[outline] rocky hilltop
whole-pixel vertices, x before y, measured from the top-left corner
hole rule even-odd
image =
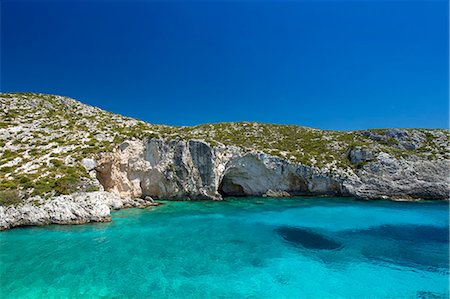
[[[2,93],[0,99],[0,228],[22,225],[53,223],[82,223],[92,221],[108,221],[110,209],[125,206],[145,206],[153,204],[151,198],[160,199],[194,200],[207,199],[219,200],[227,196],[272,196],[323,195],[350,196],[368,199],[416,200],[421,199],[448,199],[450,156],[449,131],[421,129],[373,129],[350,132],[322,130],[292,125],[279,125],[248,122],[209,124],[190,127],[175,127],[151,124],[107,112],[66,97],[31,93]]]

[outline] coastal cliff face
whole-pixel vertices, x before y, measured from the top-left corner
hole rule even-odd
[[[1,93],[0,98],[0,229],[23,225],[39,225],[51,223],[83,223],[93,221],[107,221],[112,208],[153,205],[152,199],[197,200],[219,200],[229,196],[259,196],[282,197],[302,195],[320,195],[351,196],[367,199],[418,200],[423,199],[449,199],[450,131],[442,129],[372,129],[356,131],[342,131],[322,130],[293,125],[279,125],[247,122],[208,124],[189,127],[176,127],[151,124],[101,110],[66,97],[32,93]]]
[[[143,141],[129,141],[122,144],[112,153],[102,154],[97,161],[97,177],[106,190],[114,193],[121,197],[141,197],[150,196],[154,198],[171,199],[209,199],[218,200],[225,196],[264,196],[319,195],[350,195],[339,176],[324,172],[318,169],[292,163],[278,157],[256,152],[247,152],[237,147],[227,147],[222,145],[213,147],[204,142],[196,140],[183,141],[177,140],[147,139]]]
[[[450,164],[448,160],[430,161],[422,158],[399,159],[387,153],[382,152],[376,153],[358,148],[348,151],[349,159],[355,163],[367,162],[359,169],[345,168],[325,169],[303,165],[257,151],[246,151],[238,147],[220,145],[214,146],[199,140],[167,140],[149,139],[123,142],[114,152],[99,155],[96,166],[97,178],[106,190],[120,197],[150,197],[164,199],[209,199],[218,200],[226,196],[276,196],[321,195],[352,196],[369,199],[393,199],[402,200],[425,199],[448,199],[449,170]]]

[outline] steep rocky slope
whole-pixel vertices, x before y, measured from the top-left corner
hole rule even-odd
[[[30,195],[54,195],[58,193],[67,194],[77,191],[92,191],[98,188],[98,183],[90,178],[84,167],[80,162],[94,153],[113,149],[115,145],[126,139],[133,138],[135,134],[148,130],[151,126],[139,121],[110,113],[65,97],[37,94],[0,94],[0,191],[7,190],[20,190],[22,196],[26,197]]]
[[[339,167],[333,162],[324,167],[317,167],[294,162],[258,151],[244,149],[234,146],[217,145],[213,146],[201,140],[170,140],[147,138],[143,140],[129,141],[123,143],[111,153],[99,154],[97,160],[97,177],[106,190],[124,198],[144,197],[184,199],[220,199],[224,196],[275,196],[320,195],[351,196],[369,199],[397,199],[401,200],[422,199],[448,199],[448,172],[450,164],[448,160],[431,160],[417,156],[399,157],[372,149],[358,147],[349,149],[347,155],[353,166]]]
[[[109,191],[124,199],[149,196],[157,198],[192,199],[219,199],[225,196],[265,195],[269,196],[314,195],[337,195],[367,198],[416,199],[448,199],[450,134],[448,130],[404,129],[374,129],[348,132],[319,130],[300,126],[265,124],[249,122],[209,124],[190,127],[176,127],[149,124],[141,121],[107,112],[66,97],[29,93],[2,93],[0,97],[0,201],[3,207],[33,202],[34,197],[38,198],[35,202],[77,192]]]

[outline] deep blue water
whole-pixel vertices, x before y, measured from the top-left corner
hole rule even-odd
[[[449,294],[449,211],[447,202],[429,202],[417,203],[378,201],[366,202],[340,198],[312,198],[278,199],[246,198],[215,202],[166,202],[163,206],[146,209],[131,209],[114,212],[113,222],[72,226],[53,226],[16,229],[0,233],[0,298],[98,298],[362,298],[448,298]]]

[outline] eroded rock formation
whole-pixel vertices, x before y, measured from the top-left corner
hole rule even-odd
[[[120,198],[110,192],[100,192],[83,193],[76,193],[69,195],[63,195],[55,197],[50,200],[44,199],[38,196],[29,199],[21,204],[13,206],[0,206],[0,230],[21,226],[56,224],[80,224],[92,222],[106,222],[111,221],[110,211],[113,209],[119,209],[129,207],[144,207],[158,204],[150,200],[124,198]]]
[[[0,117],[3,121],[0,130],[0,229],[13,226],[52,223],[80,223],[106,220],[104,212],[112,207],[108,204],[101,208],[109,194],[97,195],[91,191],[110,190],[124,207],[147,204],[149,197],[169,199],[220,199],[227,196],[258,196],[285,197],[299,195],[322,195],[355,196],[368,199],[387,198],[399,200],[432,199],[448,199],[450,148],[450,132],[446,129],[374,129],[351,131],[322,130],[294,125],[282,125],[245,122],[206,124],[189,127],[174,127],[147,123],[101,110],[66,97],[32,93],[1,93],[0,98]],[[142,140],[146,135],[154,138]],[[94,159],[94,154],[104,152]]]
[[[370,199],[385,198],[410,200],[415,199],[448,199],[449,160],[427,160],[419,158],[400,159],[383,152],[377,153],[364,149],[355,149],[349,153],[349,160],[356,164],[365,163],[362,167],[337,169],[332,171],[303,165],[299,163],[293,163],[278,157],[255,151],[247,151],[239,147],[219,145],[212,146],[205,142],[197,140],[178,140],[146,139],[142,141],[125,141],[114,152],[100,155],[96,162],[97,177],[106,190],[112,192],[121,197],[128,198],[149,196],[162,199],[210,199],[217,200],[227,196],[264,196],[322,195],[353,196]]]

